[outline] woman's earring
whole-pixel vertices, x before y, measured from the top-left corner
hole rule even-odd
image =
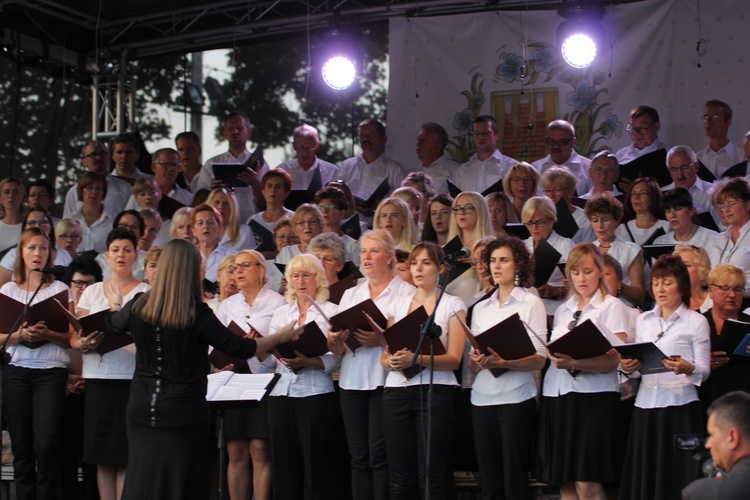
[[[515,274],[514,282],[514,286],[519,286],[520,284],[520,279],[518,273]]]

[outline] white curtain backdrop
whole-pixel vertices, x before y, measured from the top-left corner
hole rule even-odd
[[[531,161],[544,156],[544,126],[553,119],[564,118],[576,124],[580,153],[589,156],[603,148],[615,150],[631,142],[625,130],[630,109],[643,103],[658,109],[662,123],[660,138],[669,145],[686,144],[697,150],[707,145],[701,122],[704,101],[717,98],[730,104],[735,114],[729,137],[738,145],[750,124],[750,3],[746,0],[648,0],[632,4],[608,7],[603,22],[608,39],[592,67],[576,71],[563,61],[556,47],[556,30],[562,19],[554,11],[485,13],[431,18],[392,19],[390,23],[388,121],[388,155],[403,163],[409,171],[418,168],[413,146],[421,123],[432,121],[440,123],[452,138],[447,152],[460,162],[472,149],[470,122],[478,114],[493,114],[501,124],[501,151],[511,157]],[[698,38],[707,40],[705,56],[695,54]]]

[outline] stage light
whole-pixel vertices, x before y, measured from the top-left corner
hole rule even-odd
[[[571,66],[578,68],[586,68],[593,62],[596,57],[598,49],[602,44],[605,36],[604,29],[601,24],[605,11],[604,6],[598,3],[583,3],[564,4],[557,13],[566,20],[558,27],[557,38],[562,57]]]
[[[326,84],[331,88],[335,90],[343,90],[347,88],[353,83],[356,76],[356,68],[354,62],[342,55],[338,55],[331,58],[324,63],[322,69],[322,76]]]

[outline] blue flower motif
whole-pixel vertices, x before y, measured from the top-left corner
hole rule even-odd
[[[466,109],[461,112],[454,114],[453,126],[455,130],[456,129],[460,135],[464,135],[468,134],[472,130],[472,126],[474,118],[471,109]]]
[[[611,114],[606,119],[600,126],[600,133],[604,139],[610,139],[614,135],[620,136],[622,129],[622,122],[618,121],[617,115]]]
[[[567,95],[566,99],[566,103],[571,106],[575,107],[577,112],[582,113],[586,111],[591,106],[596,104],[595,98],[596,96],[596,91],[590,87],[588,82],[584,80],[580,80],[577,84],[575,90]]]
[[[505,62],[499,66],[496,71],[497,76],[502,77],[506,83],[510,83],[516,80],[520,80],[522,76],[524,62],[522,58],[512,53],[507,53],[504,58]]]
[[[535,67],[539,69],[540,72],[549,73],[555,65],[557,61],[556,50],[550,47],[547,47],[542,50],[536,49],[533,54],[533,57],[536,62]]]
[[[484,94],[480,93],[477,93],[472,96],[471,102],[471,106],[474,107],[481,108],[481,107],[485,102],[485,98]]]
[[[595,86],[601,85],[606,81],[606,77],[604,73],[602,72],[598,72],[598,71],[594,73],[593,78],[593,82]]]

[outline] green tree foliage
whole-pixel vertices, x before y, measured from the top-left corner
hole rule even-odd
[[[290,152],[292,130],[302,123],[308,123],[318,128],[321,134],[322,149],[318,156],[336,162],[352,155],[352,139],[356,133],[356,123],[369,116],[385,121],[387,89],[383,84],[387,54],[387,24],[360,27],[358,45],[360,52],[359,77],[357,83],[348,91],[336,92],[325,86],[320,77],[319,55],[323,46],[320,37],[313,36],[310,51],[313,60],[308,73],[308,44],[306,36],[259,43],[234,49],[229,55],[229,62],[234,68],[234,76],[222,86],[232,109],[242,110],[248,114],[254,127],[253,141],[266,147],[286,147]],[[223,130],[219,127],[216,132],[217,139],[221,140]]]

